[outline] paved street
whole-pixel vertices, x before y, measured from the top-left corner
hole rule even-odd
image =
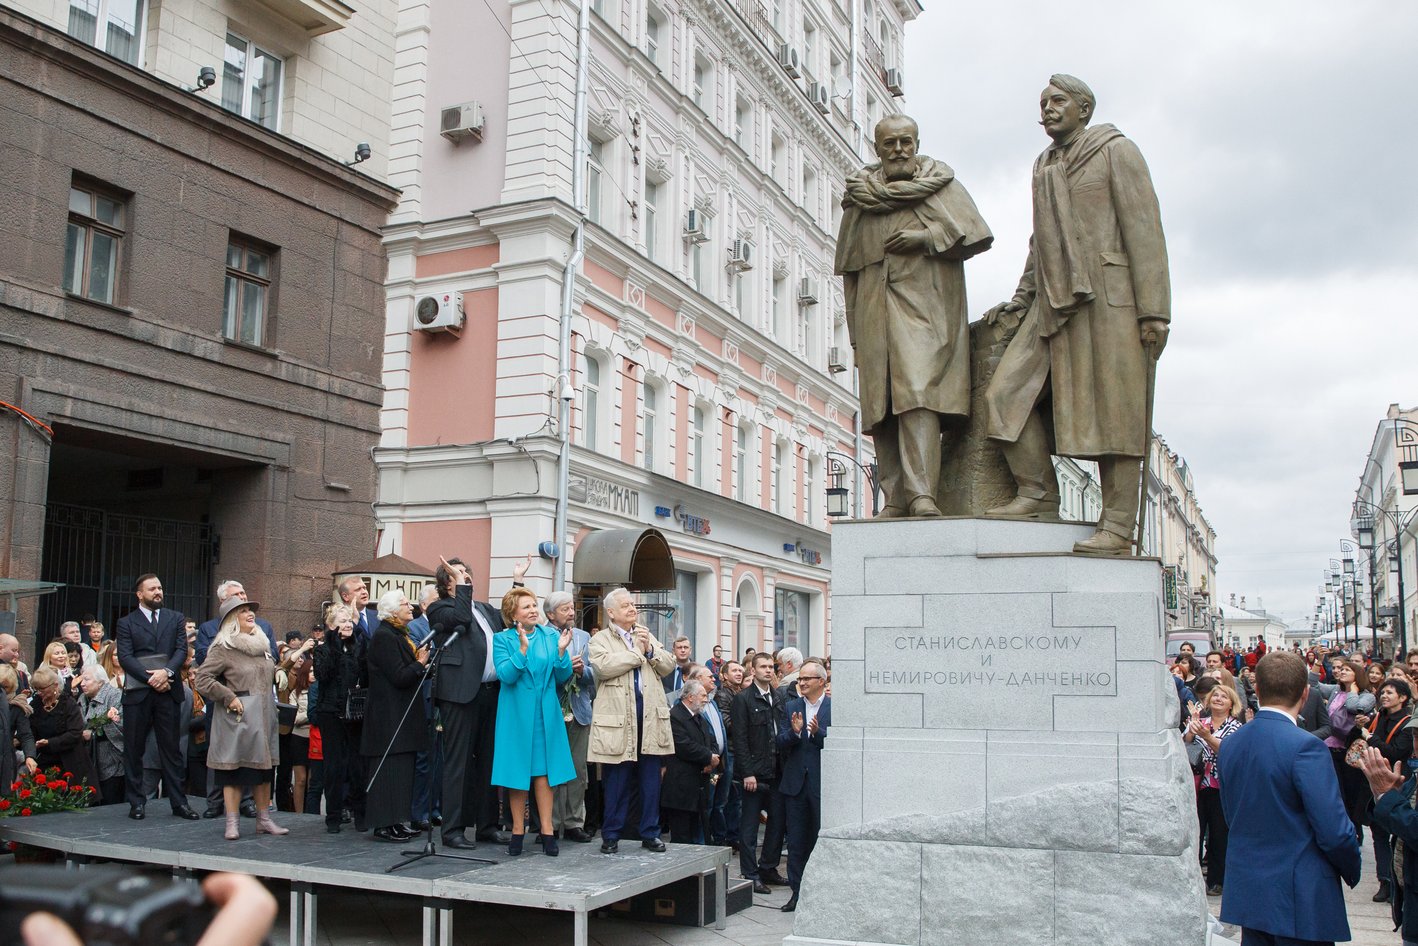
[[[1346,907],[1353,937],[1351,946],[1398,946],[1400,938],[1394,928],[1387,903],[1374,903],[1371,899],[1378,885],[1374,875],[1372,849],[1366,833],[1364,852],[1363,876],[1359,885],[1353,889],[1345,889]],[[1240,931],[1235,927],[1226,927],[1225,936],[1239,943]],[[1208,898],[1208,903],[1213,915],[1219,913],[1221,898]]]

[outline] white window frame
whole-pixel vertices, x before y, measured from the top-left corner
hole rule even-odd
[[[605,147],[605,143],[591,136],[588,141],[587,158],[587,217],[592,222],[605,227],[604,210]]]
[[[149,10],[147,0],[137,0],[135,31],[133,35],[133,46],[135,58],[131,60],[121,57],[109,50],[107,41],[109,24],[112,17],[111,0],[90,0],[94,8],[91,12],[95,21],[94,26],[95,34],[93,40],[86,40],[69,32],[69,35],[96,48],[139,68],[143,66],[146,35],[146,21]],[[86,6],[90,4],[78,3],[71,0],[66,7],[66,16],[77,6]]]
[[[581,387],[582,391],[581,445],[587,449],[598,452],[604,452],[602,446],[602,429],[606,424],[606,403],[611,393],[606,385],[609,369],[604,358],[595,350],[588,348],[583,352],[584,362]]]
[[[668,37],[667,29],[668,21],[666,14],[653,4],[647,4],[644,25],[644,53],[656,68],[663,71],[663,66],[660,57],[664,42]]]
[[[224,55],[221,81],[223,87],[221,95],[224,104],[226,77],[225,50],[234,47],[231,40],[235,39],[245,44],[243,52],[245,59],[242,76],[242,92],[240,106],[231,111],[272,130],[280,130],[283,108],[283,101],[288,70],[285,58],[229,28],[224,35]],[[257,70],[252,68],[253,62],[260,56],[268,57],[278,63],[279,71],[274,99],[274,113],[269,123],[260,120],[253,116],[252,109]]]
[[[642,383],[642,451],[645,468],[651,472],[661,472],[665,425],[667,407],[665,389],[652,378],[647,375]]]
[[[689,446],[693,465],[692,478],[692,485],[702,489],[706,488],[706,469],[709,459],[706,438],[708,420],[704,404],[696,403],[691,407],[690,416],[689,434],[690,442]]]
[[[647,177],[644,183],[644,198],[642,202],[642,217],[646,256],[653,262],[660,264],[658,222],[658,206],[662,189],[661,182]]]

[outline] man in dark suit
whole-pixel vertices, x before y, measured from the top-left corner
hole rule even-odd
[[[1321,741],[1327,739],[1331,734],[1332,728],[1326,702],[1319,692],[1311,689],[1308,694],[1297,723],[1303,729],[1310,732]],[[1317,682],[1311,679],[1311,683]]]
[[[674,744],[674,754],[666,757],[660,802],[665,811],[673,843],[701,843],[705,833],[711,775],[720,768],[721,755],[717,752],[713,736],[702,714],[709,699],[703,683],[688,678],[681,688],[680,700],[670,709],[670,721]]]
[[[774,660],[767,652],[755,654],[753,662],[753,680],[736,695],[731,706],[730,736],[735,765],[734,777],[742,783],[742,799],[739,827],[741,876],[754,882],[753,891],[759,894],[771,893],[767,883],[786,884],[786,880],[776,871],[776,839],[781,838],[782,829],[773,801],[778,775],[776,736],[783,699],[782,693],[771,685]],[[770,819],[765,830],[764,859],[775,859],[772,867],[761,865],[756,852],[760,812],[767,811]]]
[[[1330,753],[1323,743],[1295,725],[1297,715],[1306,702],[1308,688],[1306,663],[1293,652],[1277,651],[1265,655],[1254,668],[1260,708],[1254,721],[1240,728],[1223,742],[1218,757],[1222,809],[1230,828],[1221,921],[1242,927],[1242,946],[1310,946],[1351,939],[1339,878],[1353,888],[1360,879],[1361,854],[1356,835],[1342,800]]]
[[[792,893],[781,912],[795,912],[803,871],[817,840],[821,817],[821,754],[831,719],[831,699],[826,694],[827,674],[824,662],[811,656],[803,662],[796,678],[800,696],[787,700],[782,707],[776,742],[780,751],[781,769],[778,791],[785,801],[787,841],[787,877]]]
[[[492,660],[493,635],[505,627],[500,610],[485,602],[472,600],[472,576],[464,563],[456,557],[441,564],[434,575],[439,597],[426,610],[434,641],[440,649],[432,691],[443,725],[442,816],[442,844],[455,849],[474,848],[475,842],[464,835],[467,828],[476,828],[476,839],[506,844],[510,836],[498,829],[498,806],[496,790],[491,783],[495,727],[500,686]],[[518,585],[526,567],[521,564],[513,571]]]
[[[149,730],[155,732],[164,780],[174,815],[191,821],[200,817],[188,804],[184,789],[185,760],[179,753],[180,726],[179,717],[184,691],[179,677],[188,652],[184,616],[178,611],[162,608],[163,596],[162,584],[156,575],[144,574],[134,583],[138,607],[118,620],[116,628],[116,656],[125,673],[123,700],[126,796],[130,806],[129,817],[140,821],[145,815],[145,797],[143,793],[143,756]]]
[[[370,597],[368,584],[362,578],[352,576],[341,581],[336,589],[341,601],[352,609],[355,617],[354,628],[363,638],[367,644],[371,639],[374,631],[380,624],[376,608],[369,604]]]

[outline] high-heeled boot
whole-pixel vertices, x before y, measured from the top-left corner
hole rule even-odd
[[[258,811],[257,820],[257,832],[269,834],[277,836],[284,835],[289,833],[289,829],[277,825],[272,819],[268,809],[262,809]]]
[[[239,822],[240,818],[239,813],[233,812],[227,812],[225,816],[226,820],[226,826],[224,836],[226,840],[236,840],[240,839]]]

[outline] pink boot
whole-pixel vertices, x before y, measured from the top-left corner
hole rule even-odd
[[[257,833],[265,833],[278,836],[288,834],[290,830],[276,824],[272,819],[268,810],[262,810],[258,812],[257,821]]]
[[[237,840],[240,838],[239,825],[239,814],[235,813],[226,813],[226,826],[224,836],[226,840]]]

